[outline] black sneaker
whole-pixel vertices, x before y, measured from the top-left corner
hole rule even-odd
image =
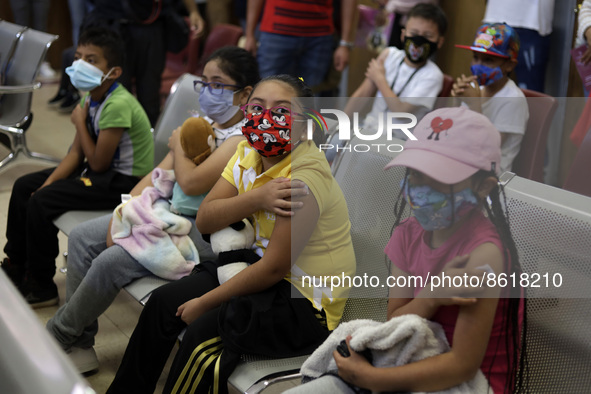
[[[71,113],[75,107],[75,106],[79,104],[80,100],[80,96],[77,92],[75,93],[68,93],[66,97],[61,103],[58,108],[57,107],[58,112],[65,113]]]
[[[12,281],[15,286],[20,289],[23,283],[25,275],[25,267],[16,264],[12,264],[9,258],[4,258],[0,263],[1,268],[9,279]]]
[[[48,106],[52,108],[56,108],[60,106],[61,104],[68,95],[68,91],[63,89],[60,89],[56,95],[51,99],[48,102]]]
[[[59,301],[58,291],[57,287],[53,281],[46,283],[41,283],[29,277],[28,277],[21,287],[21,291],[25,299],[33,309],[57,305]]]

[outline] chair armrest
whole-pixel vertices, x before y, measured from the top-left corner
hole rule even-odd
[[[6,94],[23,93],[32,92],[32,91],[40,88],[41,87],[41,83],[37,82],[39,83],[23,85],[10,86],[4,85],[0,85],[0,94]]]

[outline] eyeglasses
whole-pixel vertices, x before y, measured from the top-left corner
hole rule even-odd
[[[202,94],[206,86],[211,94],[219,95],[223,94],[224,90],[227,88],[235,88],[238,90],[242,89],[242,87],[237,85],[220,83],[221,82],[206,82],[199,80],[195,80],[193,83],[195,91]]]
[[[280,106],[276,106],[268,109],[258,104],[246,104],[239,107],[243,112],[245,116],[264,116],[267,112],[271,112],[271,116],[275,117],[290,116],[288,117],[300,115],[299,113],[293,112],[287,107]]]

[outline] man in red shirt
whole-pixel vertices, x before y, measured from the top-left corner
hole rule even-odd
[[[350,50],[353,44],[350,40],[352,24],[357,0],[341,0],[341,22],[340,41],[336,51],[334,45],[333,0],[298,1],[292,0],[248,0],[245,48],[257,56],[261,77],[279,74],[290,74],[303,78],[307,85],[312,87],[321,83],[328,73],[332,58],[337,71],[342,71],[348,63]],[[263,12],[260,28],[260,37],[258,50],[254,33],[262,10]]]

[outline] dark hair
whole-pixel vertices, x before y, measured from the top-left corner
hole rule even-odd
[[[441,36],[445,35],[447,28],[448,24],[446,15],[442,9],[438,5],[427,3],[419,3],[410,10],[407,15],[407,20],[412,17],[416,17],[431,21],[435,23],[438,27],[439,35]]]
[[[244,49],[234,46],[226,46],[217,50],[208,57],[205,63],[215,60],[222,72],[235,81],[237,85],[243,87],[256,85],[260,79],[258,64],[253,55]]]
[[[102,49],[105,58],[109,67],[114,67],[118,66],[123,67],[125,59],[125,51],[123,39],[118,33],[111,29],[102,27],[90,27],[83,30],[80,35],[78,42],[78,46],[93,45]]]
[[[526,344],[527,324],[527,298],[525,293],[521,298],[521,287],[510,287],[510,293],[503,296],[508,298],[508,302],[504,303],[502,314],[503,318],[502,324],[507,335],[505,345],[507,364],[509,366],[508,377],[504,391],[506,393],[517,393],[526,391],[525,385],[527,384],[528,376]],[[510,229],[508,212],[503,209],[503,204],[506,208],[506,197],[503,186],[499,182],[496,174],[492,171],[480,170],[471,177],[478,185],[485,179],[492,176],[497,179],[497,184],[488,195],[489,200],[483,202],[488,217],[495,227],[504,247],[503,251],[504,261],[510,264],[511,271],[508,275],[514,274],[519,279],[522,272],[517,250]],[[398,194],[394,208],[396,218],[391,233],[398,226],[405,215],[406,203],[403,193],[410,171],[407,167],[402,186]],[[519,314],[521,302],[523,302],[523,311],[521,333],[519,329]],[[450,190],[453,198],[453,189],[451,185]],[[495,364],[493,359],[490,369]],[[499,344],[497,343],[497,352]]]
[[[249,100],[258,85],[264,82],[271,81],[279,81],[284,83],[290,86],[296,93],[295,97],[313,97],[312,90],[308,86],[302,79],[286,74],[280,74],[278,75],[274,75],[263,78],[255,87],[248,98]]]

